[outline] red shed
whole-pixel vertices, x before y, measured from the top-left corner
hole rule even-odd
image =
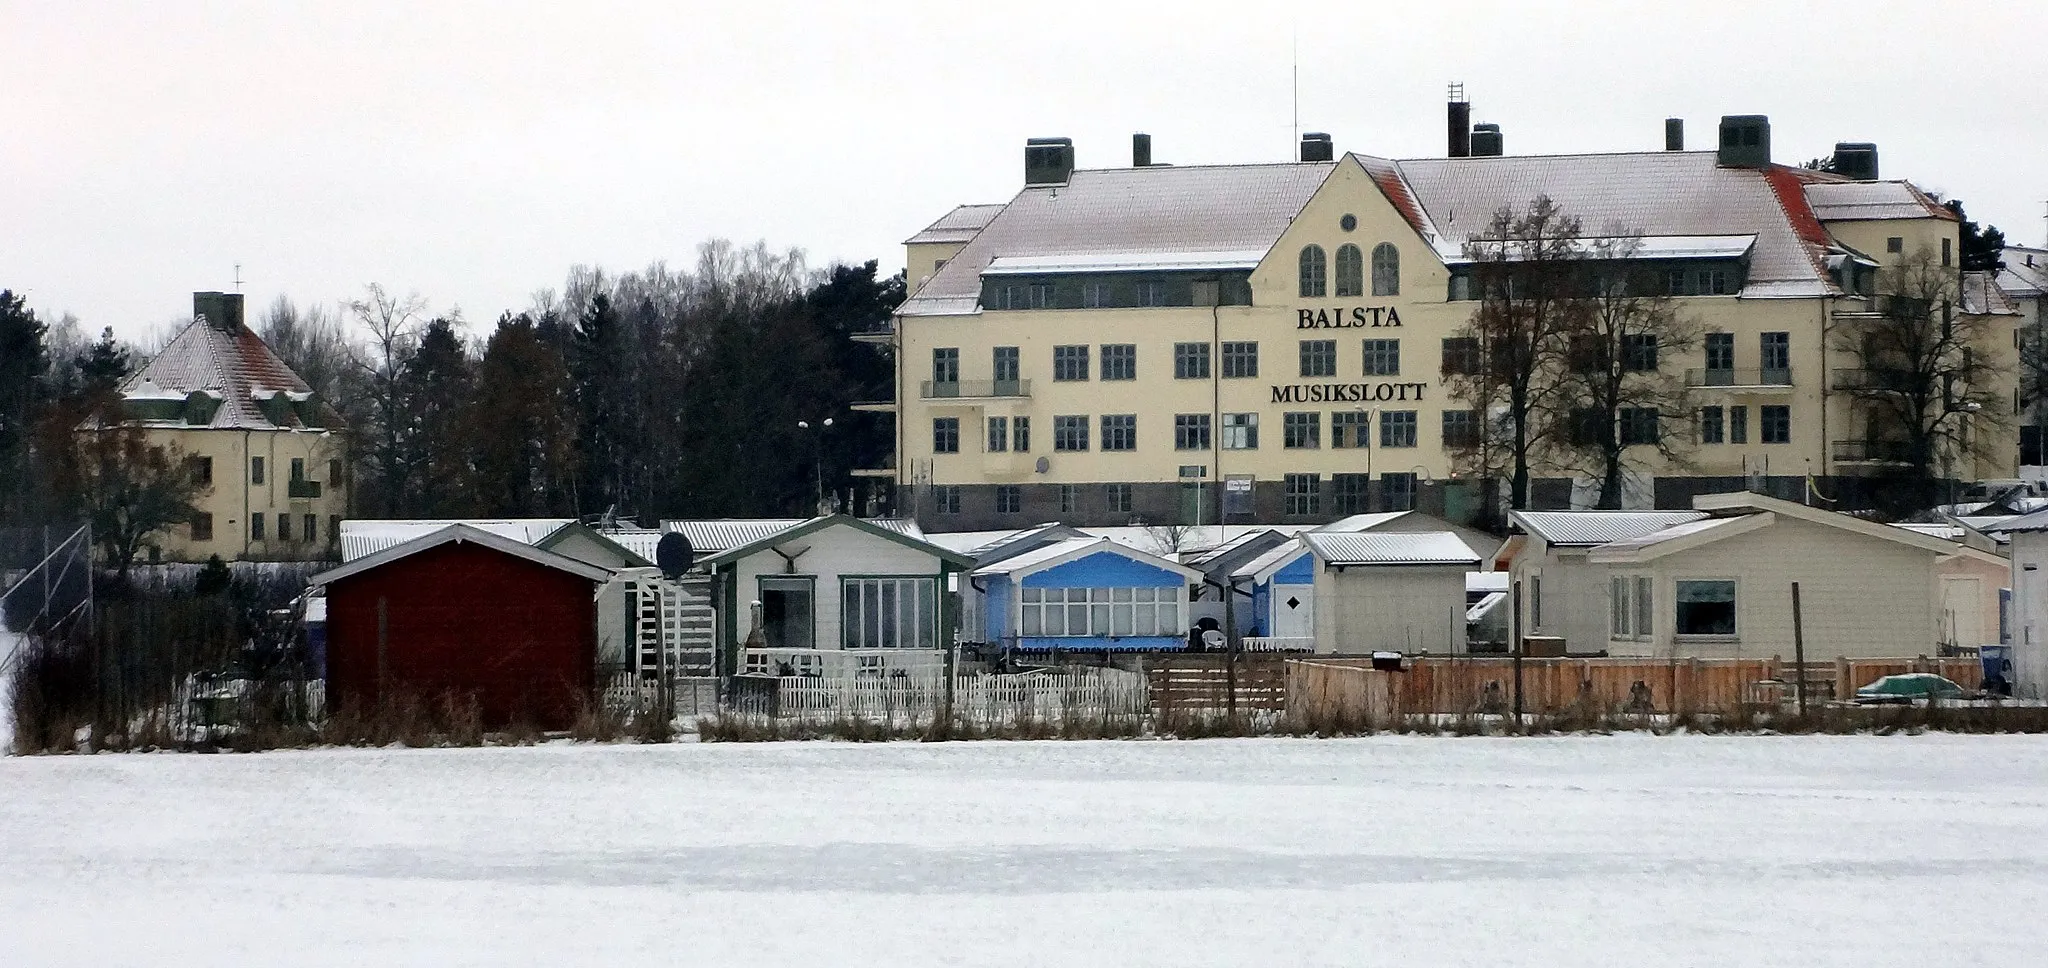
[[[327,676],[329,705],[368,708],[394,696],[474,696],[487,725],[502,725],[525,717],[550,730],[569,727],[582,703],[594,699],[597,628],[595,591],[612,576],[605,569],[458,523],[316,576],[312,583],[327,587]]]

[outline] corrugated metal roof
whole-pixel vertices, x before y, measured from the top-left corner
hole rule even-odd
[[[2038,297],[2048,292],[2048,250],[2022,246],[2006,246],[2001,255],[2002,265],[1997,278],[1998,285],[2007,295],[2017,298]]]
[[[1262,572],[1286,561],[1301,553],[1305,548],[1305,544],[1298,537],[1276,546],[1234,570],[1229,577],[1240,580],[1254,579]]]
[[[1003,209],[1004,203],[966,204],[958,206],[905,241],[904,245],[921,244],[966,243]]]
[[[1731,517],[1702,519],[1677,523],[1664,528],[1603,544],[1599,549],[1603,552],[1625,552],[1647,548],[1674,540],[1724,529],[1734,530],[1750,523],[1754,515],[1742,515]]]
[[[771,536],[806,523],[813,519],[713,519],[696,521],[668,520],[663,522],[663,531],[679,531],[686,536],[699,556],[724,552]],[[914,521],[899,519],[865,519],[869,523],[897,533],[920,539],[925,537]]]
[[[964,248],[899,308],[903,315],[969,314],[978,310],[982,273],[996,257],[1065,256],[1118,253],[1191,253],[1269,249],[1335,166],[1335,162],[1221,166],[1178,166],[1074,171],[1065,185],[1024,187]]]
[[[256,397],[282,393],[304,398],[312,389],[245,325],[226,331],[206,320],[196,319],[175,335],[150,363],[124,381],[120,391],[125,398],[163,400],[186,397],[193,392],[207,391],[222,401],[207,427],[254,430],[300,429],[306,427],[294,412],[284,424],[273,423],[256,405]],[[323,423],[338,426],[339,417],[329,409]]]
[[[1950,214],[1906,181],[1887,181],[1816,182],[1805,186],[1806,197],[1816,216],[1823,221],[1881,220],[1903,219],[1952,218]]]
[[[1703,511],[1634,511],[1588,510],[1584,511],[1515,511],[1510,513],[1511,520],[1524,529],[1553,545],[1590,546],[1622,541],[1707,517]]]
[[[1343,533],[1307,532],[1302,537],[1326,563],[1336,565],[1418,565],[1453,564],[1476,565],[1481,559],[1452,532],[1370,533]]]
[[[1311,529],[1318,532],[1331,533],[1364,532],[1372,530],[1414,512],[1408,511],[1391,511],[1354,514]]]
[[[1098,253],[1034,256],[1000,256],[991,260],[983,275],[1025,275],[1055,273],[1097,273],[1147,271],[1248,270],[1255,268],[1264,259],[1265,249],[1231,251]]]
[[[565,518],[534,518],[530,519],[364,519],[344,520],[341,524],[342,560],[351,562],[458,524],[531,545],[536,544],[573,520]]]

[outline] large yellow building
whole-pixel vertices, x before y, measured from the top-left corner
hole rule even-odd
[[[1958,222],[1909,182],[1877,179],[1874,147],[1840,145],[1841,175],[1771,164],[1766,118],[1724,117],[1717,149],[1522,157],[1496,154],[1499,136],[1474,138],[1471,156],[1402,160],[1333,152],[1327,135],[1305,135],[1297,163],[1208,166],[1149,165],[1149,140],[1139,135],[1132,168],[1075,170],[1069,141],[1037,138],[1026,145],[1025,185],[1007,204],[961,206],[906,242],[911,294],[895,316],[896,400],[868,406],[897,413],[897,460],[885,473],[927,529],[993,528],[1055,519],[1077,524],[1322,521],[1357,512],[1418,506],[1460,517],[1481,499],[1445,444],[1471,431],[1476,414],[1447,394],[1443,357],[1475,310],[1468,244],[1502,208],[1520,211],[1547,195],[1591,235],[1639,238],[1631,258],[1667,284],[1679,311],[1703,331],[1696,345],[1656,355],[1653,364],[1685,382],[1691,427],[1680,459],[1648,462],[1629,484],[1629,506],[1689,507],[1692,494],[1749,487],[1801,499],[1810,474],[1824,491],[1889,466],[1893,437],[1856,393],[1876,371],[1849,350],[1848,328],[1880,315],[1882,269],[1920,255],[1960,280]],[[1956,479],[2012,477],[2016,448],[2002,443],[1947,456]],[[1531,489],[1535,507],[1586,506],[1592,484],[1555,472]],[[1987,316],[1980,360],[2012,357],[2011,320]],[[2012,423],[1972,412],[1986,434]]]
[[[149,538],[150,558],[177,561],[201,561],[214,554],[225,560],[318,560],[338,557],[339,522],[347,507],[345,485],[347,459],[340,417],[244,323],[241,293],[194,293],[194,318],[148,365],[120,386],[124,418],[143,430],[150,445],[165,446],[187,462],[204,486],[195,519]]]

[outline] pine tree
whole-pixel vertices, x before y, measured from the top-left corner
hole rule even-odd
[[[46,327],[25,304],[25,300],[10,290],[0,290],[0,521],[13,520],[23,514],[22,499],[31,486],[29,443],[44,403],[41,380],[50,363],[44,340]]]

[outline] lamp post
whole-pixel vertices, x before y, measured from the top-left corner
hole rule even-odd
[[[834,420],[830,416],[816,422],[815,427],[811,421],[800,420],[795,424],[799,429],[810,431],[814,462],[814,510],[821,515],[825,513],[824,491],[822,481],[822,435],[825,430],[833,426]]]

